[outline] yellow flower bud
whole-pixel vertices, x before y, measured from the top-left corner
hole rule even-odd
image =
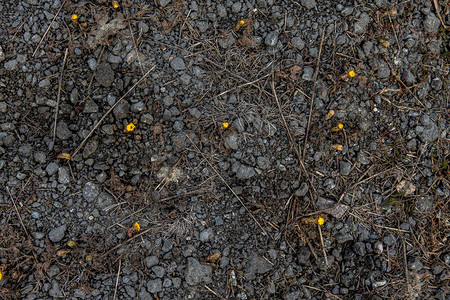
[[[338,125],[332,128],[331,131],[332,132],[337,132],[343,129],[344,125],[342,123],[338,123]]]
[[[355,77],[356,75],[356,73],[352,70],[351,69],[348,73],[349,76],[351,77]]]
[[[229,123],[227,122],[223,122],[221,127],[224,129],[227,129],[229,127]]]
[[[133,225],[134,230],[139,231],[141,230],[139,229],[141,229],[139,224],[138,224],[136,221]]]
[[[119,8],[119,4],[118,1],[113,1],[112,4],[113,8],[115,9]]]
[[[135,128],[136,127],[133,123],[129,123],[126,127],[126,129],[128,132],[132,132]]]
[[[325,222],[324,218],[320,217],[317,219],[317,224],[320,226],[322,226]]]
[[[331,145],[331,149],[341,151],[343,150],[343,146],[339,144],[333,144],[335,145]]]

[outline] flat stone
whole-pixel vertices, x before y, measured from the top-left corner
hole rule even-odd
[[[83,151],[83,158],[87,158],[91,155],[97,150],[98,146],[98,140],[94,138],[94,139],[89,140],[85,145]]]
[[[0,62],[4,61],[6,58],[5,54],[1,46],[0,47]]]
[[[98,195],[97,200],[98,206],[100,209],[104,209],[107,207],[111,206],[115,202],[114,198],[110,194],[105,192],[102,192]]]
[[[51,162],[47,165],[46,170],[47,174],[50,176],[51,176],[57,173],[58,169],[59,169],[59,165],[53,162]]]
[[[59,167],[58,172],[58,182],[62,184],[66,184],[70,183],[70,173],[68,167]]]
[[[236,176],[238,179],[245,180],[249,179],[255,175],[256,173],[254,168],[249,166],[244,165],[240,165],[236,173]]]
[[[263,274],[272,270],[273,266],[265,259],[256,253],[254,251],[250,256],[248,264],[246,268],[246,274],[244,274],[247,280],[251,280],[255,278],[255,274]]]
[[[114,72],[111,67],[110,64],[106,63],[100,63],[97,67],[96,73],[95,74],[95,78],[99,84],[100,84],[105,87],[109,87],[111,86],[114,79]]]
[[[113,112],[116,118],[116,119],[120,120],[125,118],[128,116],[130,108],[130,104],[125,100],[123,100],[114,108]]]
[[[275,46],[278,42],[279,32],[277,31],[273,31],[268,34],[267,35],[264,42],[265,42],[266,45],[271,47]]]
[[[53,229],[50,231],[48,236],[51,241],[54,242],[58,242],[62,240],[64,238],[65,232],[67,229],[67,225],[65,224]]]
[[[298,50],[302,50],[305,46],[305,42],[299,37],[293,37],[291,40],[291,42],[295,48],[296,47]]]
[[[234,132],[228,135],[224,138],[225,146],[226,147],[230,149],[235,150],[239,149],[239,138],[238,133]]]
[[[174,57],[170,63],[170,65],[174,70],[178,71],[185,70],[186,68],[185,64],[182,58],[178,57]]]
[[[92,202],[97,199],[97,197],[100,193],[100,189],[98,185],[94,183],[90,182],[89,182],[85,184],[83,188],[83,198],[88,202]]]
[[[352,167],[351,163],[344,161],[340,161],[340,173],[345,176],[348,176],[350,173]]]
[[[301,5],[308,9],[312,9],[316,7],[317,4],[315,0],[301,0]]]
[[[423,21],[424,28],[427,33],[437,33],[441,24],[440,20],[432,13],[429,13],[425,18],[424,23]]]
[[[210,276],[211,276],[212,272],[212,267],[205,265],[200,264],[200,263],[197,259],[190,257],[189,256],[185,275],[185,279],[188,285],[192,285],[191,286],[200,284],[202,282],[206,283],[210,283],[212,280]]]
[[[157,265],[159,263],[159,259],[155,256],[150,256],[145,258],[145,263],[148,268],[152,268],[152,267]]]
[[[147,290],[150,294],[151,293],[155,294],[162,291],[162,280],[158,278],[158,279],[148,281],[147,286]]]
[[[56,135],[59,139],[64,140],[68,139],[68,138],[72,137],[72,133],[67,124],[65,121],[59,121],[56,130]]]

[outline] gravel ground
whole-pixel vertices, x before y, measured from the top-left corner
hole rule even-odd
[[[293,0],[219,1],[145,0],[119,1],[116,8],[111,1],[7,0],[0,2],[0,236],[0,299],[450,299],[450,185],[449,148],[450,98],[450,4],[445,1],[351,1]]]

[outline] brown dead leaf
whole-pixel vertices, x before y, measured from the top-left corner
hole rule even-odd
[[[217,262],[220,258],[221,254],[219,252],[217,253],[212,254],[205,258],[206,261],[212,263],[213,263]]]
[[[404,193],[404,196],[408,196],[413,194],[416,190],[416,186],[411,182],[406,180],[402,180],[396,187],[398,193]]]
[[[294,65],[289,69],[290,71],[290,78],[295,81],[299,79],[302,71],[302,68],[300,66]]]
[[[61,257],[66,255],[67,254],[71,252],[71,249],[61,249],[57,251],[57,255]]]
[[[100,45],[106,45],[109,37],[110,37],[116,34],[121,30],[127,27],[123,14],[117,12],[117,17],[114,19],[108,21],[108,15],[96,15],[96,21],[97,25],[89,36],[87,40],[87,47],[93,49]]]

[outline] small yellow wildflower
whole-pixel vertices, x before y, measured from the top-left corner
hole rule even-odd
[[[336,150],[341,151],[343,150],[343,146],[339,144],[333,144],[335,145],[331,145],[331,149],[332,149]]]
[[[355,77],[356,76],[356,72],[355,74],[354,70],[350,70],[348,73],[349,76],[351,77]]]
[[[1,270],[0,273],[0,280],[1,280],[3,276]]]
[[[221,127],[224,129],[227,129],[229,127],[229,123],[227,122],[223,122]]]
[[[126,129],[129,133],[130,132],[134,131],[135,127],[136,127],[133,123],[129,123],[126,127]]]
[[[338,125],[332,128],[331,131],[332,132],[337,132],[343,129],[344,125],[342,123],[338,123]]]
[[[317,219],[317,224],[320,226],[322,226],[325,222],[324,218],[320,217]]]
[[[73,23],[74,26],[78,26],[78,15],[74,14],[72,14],[71,19]]]
[[[138,222],[135,222],[133,225],[134,230],[139,231],[140,231],[141,227],[140,229],[140,226]]]
[[[112,5],[114,9],[118,9],[119,8],[119,4],[118,1],[114,1],[113,0]]]
[[[325,118],[325,120],[329,120],[330,119],[334,116],[335,112],[334,110],[330,110],[327,114]]]
[[[234,31],[238,31],[245,23],[245,22],[244,20],[240,20],[237,24],[234,29]]]

